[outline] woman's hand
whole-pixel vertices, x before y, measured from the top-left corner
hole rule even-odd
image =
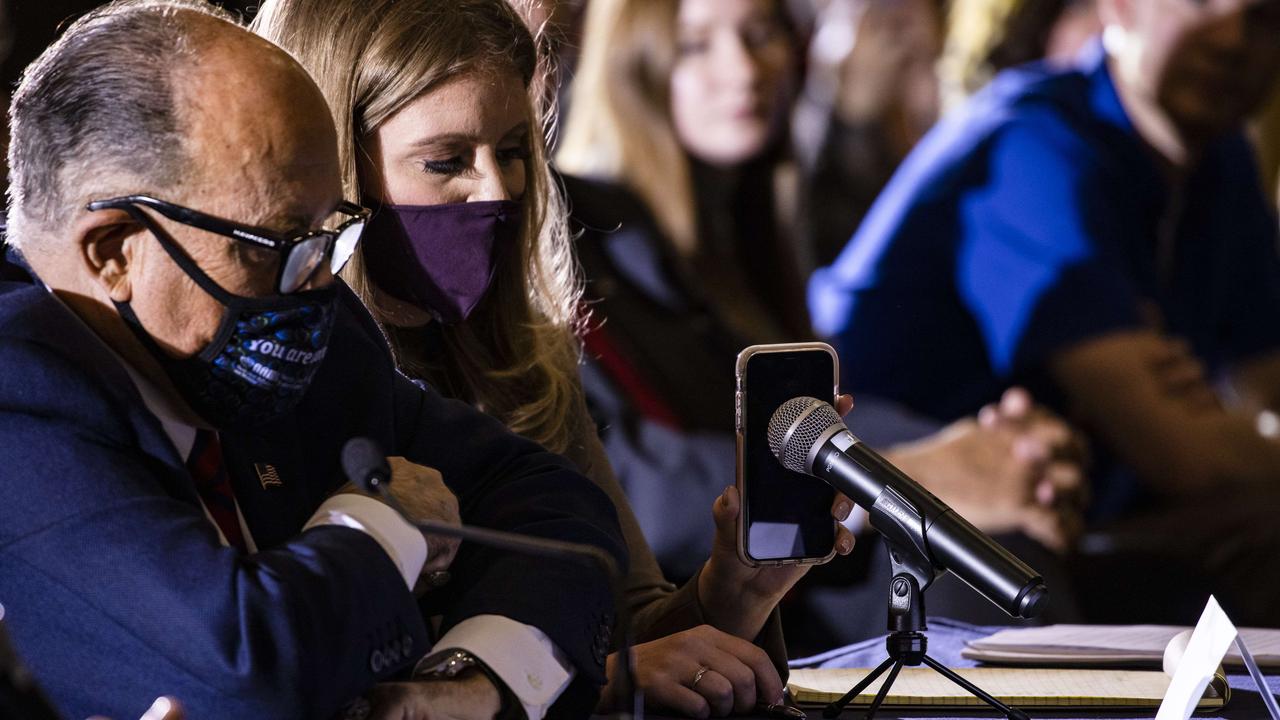
[[[636,687],[644,692],[647,704],[696,718],[750,713],[759,699],[773,704],[781,701],[784,685],[766,653],[751,643],[707,625],[703,625],[632,647],[632,653]],[[615,694],[620,672],[616,653],[608,657],[606,668],[608,680],[597,712],[608,712],[616,709],[605,705]]]
[[[759,633],[773,608],[790,589],[809,569],[810,565],[792,565],[752,567],[743,563],[737,552],[737,525],[740,508],[740,498],[736,487],[727,487],[713,505],[715,536],[710,557],[704,566],[698,581],[699,600],[706,619],[714,626],[741,638],[753,639]],[[837,492],[832,505],[831,514],[836,521],[843,523],[854,509],[853,502]],[[838,524],[835,548],[839,555],[848,555],[854,547],[855,537],[846,527]],[[836,409],[843,416],[853,408],[853,398],[842,394],[836,401]]]

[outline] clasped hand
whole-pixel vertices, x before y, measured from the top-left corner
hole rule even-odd
[[[1054,550],[1065,553],[1073,544],[1083,528],[1082,513],[1088,496],[1082,468],[1088,456],[1083,441],[1059,418],[1034,403],[1026,391],[1016,387],[1007,391],[998,403],[984,407],[975,419],[958,420],[940,432],[921,441],[898,447],[886,454],[889,460],[986,533],[1020,532]]]

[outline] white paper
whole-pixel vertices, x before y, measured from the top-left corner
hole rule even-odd
[[[1005,629],[987,637],[969,642],[962,654],[966,658],[1014,664],[1023,663],[1065,662],[1091,666],[1118,664],[1158,666],[1171,640],[1182,631],[1191,631],[1190,627],[1158,625],[1082,625],[1061,624],[1039,627]],[[1238,628],[1239,636],[1247,643],[1253,657],[1261,668],[1280,669],[1280,629]],[[1243,667],[1240,651],[1233,645],[1228,651],[1224,664],[1233,667]]]
[[[1178,662],[1170,686],[1156,715],[1156,720],[1188,720],[1220,665],[1228,649],[1238,634],[1234,625],[1222,610],[1215,598],[1211,596],[1207,605]]]
[[[1235,643],[1251,676],[1258,687],[1269,714],[1273,720],[1280,720],[1280,707],[1277,703],[1275,696],[1271,693],[1265,678],[1246,645],[1245,639],[1242,635],[1237,637]]]

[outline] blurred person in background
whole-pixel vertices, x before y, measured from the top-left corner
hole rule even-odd
[[[837,262],[812,277],[809,296],[818,329],[841,349],[846,387],[885,395],[942,421],[971,412],[1013,382],[1025,383],[1091,434],[1101,460],[1090,517],[1106,533],[1089,545],[1086,611],[1101,621],[1191,622],[1210,591],[1238,622],[1276,624],[1275,585],[1254,580],[1272,576],[1280,535],[1268,519],[1280,487],[1280,455],[1275,410],[1280,404],[1280,264],[1275,207],[1263,193],[1253,148],[1242,133],[1243,121],[1259,108],[1280,75],[1280,1],[1098,0],[1105,31],[1072,65],[1033,64],[1004,72],[930,133],[904,163]],[[1157,594],[1166,600],[1154,607],[1144,599]],[[1117,597],[1116,587],[1144,590]]]
[[[806,273],[833,260],[900,162],[935,121],[938,114],[938,85],[934,67],[942,45],[942,13],[939,0],[830,0],[817,15],[806,66],[803,89],[797,100],[791,136],[801,178],[797,224],[802,267]]]
[[[593,0],[558,160],[572,208],[591,311],[584,378],[589,403],[602,428],[604,444],[661,564],[674,576],[691,573],[689,549],[706,545],[690,513],[734,484],[733,358],[747,344],[799,340],[811,336],[807,315],[793,293],[800,280],[790,254],[795,242],[779,172],[788,159],[787,116],[796,87],[800,45],[780,4],[764,0]],[[980,527],[992,532],[1024,533],[1057,550],[1069,548],[1074,531],[1079,475],[1068,430],[1016,391],[982,415],[982,421],[964,420],[945,429],[863,396],[852,419],[856,431]],[[787,634],[793,649],[811,650],[884,632],[883,586],[864,580],[888,573],[882,549],[875,540],[858,544],[863,560],[809,575],[839,575],[838,584],[861,583],[859,592],[831,591],[825,618],[802,610]],[[999,622],[967,593],[942,581],[930,595],[930,612]],[[1071,616],[1067,583],[1051,581],[1065,617]],[[1040,548],[1030,564],[1052,576],[1054,560]]]
[[[937,67],[944,109],[948,111],[955,109],[1004,69],[1042,59],[1063,63],[1070,63],[1091,37],[1101,33],[1102,26],[1093,0],[953,0],[948,10],[944,46]]]
[[[832,263],[903,159],[938,118],[940,105],[952,110],[1003,68],[1042,58],[1069,62],[1089,38],[1102,30],[1092,0],[956,0],[945,7],[936,0],[829,0],[819,13],[808,56],[804,91],[798,99],[792,137],[802,176],[799,223],[803,267],[808,271]]]

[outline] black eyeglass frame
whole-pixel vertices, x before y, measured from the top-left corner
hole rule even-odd
[[[326,258],[332,261],[337,239],[355,223],[367,223],[371,214],[370,210],[352,202],[343,201],[335,208],[335,212],[352,216],[334,228],[322,228],[293,236],[258,227],[227,220],[147,195],[136,194],[92,201],[86,206],[89,211],[108,209],[136,210],[136,206],[147,207],[176,222],[279,253],[280,259],[274,286],[280,294],[287,295],[306,285],[322,265]],[[283,290],[284,276],[292,252],[316,236],[328,236],[319,263],[290,290]],[[360,239],[358,236],[346,258],[352,254]],[[331,267],[335,276],[343,267]]]

